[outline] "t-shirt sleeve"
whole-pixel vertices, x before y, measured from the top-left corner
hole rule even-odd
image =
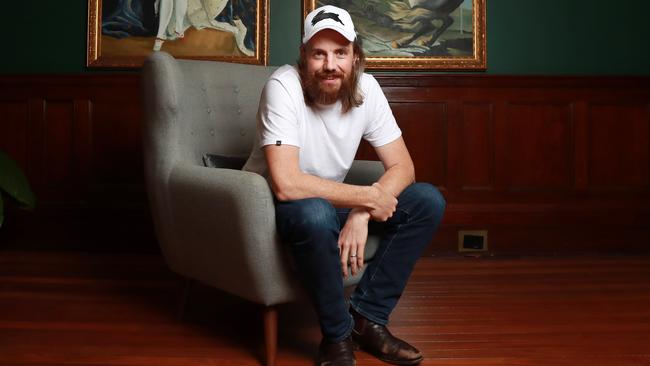
[[[402,134],[401,130],[398,126],[394,116],[386,98],[381,88],[376,80],[370,76],[368,82],[369,87],[364,103],[367,103],[369,120],[366,126],[363,136],[373,147],[379,147],[394,141],[399,138]]]
[[[279,143],[284,144],[292,145],[300,147],[299,138],[299,130],[297,114],[295,106],[286,88],[277,79],[270,79],[263,89],[258,112],[258,130],[260,141],[260,147]]]

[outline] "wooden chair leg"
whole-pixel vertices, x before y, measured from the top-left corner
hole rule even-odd
[[[177,320],[182,321],[184,317],[189,301],[190,295],[196,281],[190,278],[184,277],[181,290],[181,296],[179,300],[177,312]]]
[[[276,306],[266,306],[264,309],[264,332],[266,356],[266,366],[275,366],[275,364],[277,353],[277,341],[278,329],[277,325],[278,315],[278,310]]]

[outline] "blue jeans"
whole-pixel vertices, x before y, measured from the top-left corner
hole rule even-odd
[[[338,245],[339,232],[347,219],[350,209],[336,209],[327,201],[318,197],[294,201],[276,202],[276,221],[280,237],[289,246],[294,257],[299,275],[315,307],[323,336],[334,343],[348,337],[354,325],[345,299]],[[401,295],[416,262],[431,239],[442,218],[446,202],[436,187],[425,183],[415,183],[406,188],[399,197],[396,211],[392,217],[383,223],[370,221],[369,232],[381,234],[381,240],[375,256],[368,264],[365,272],[350,299],[350,306],[366,318],[378,324],[386,325],[390,315]]]

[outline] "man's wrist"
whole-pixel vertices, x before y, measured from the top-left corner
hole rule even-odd
[[[360,218],[367,220],[365,221],[370,221],[371,216],[369,212],[365,209],[361,208],[355,208],[351,210],[350,215]]]
[[[365,187],[366,191],[366,195],[364,207],[366,211],[376,209],[376,204],[379,194],[380,196],[380,191],[378,187],[373,184],[373,185]]]

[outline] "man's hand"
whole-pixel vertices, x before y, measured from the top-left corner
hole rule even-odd
[[[374,183],[370,188],[371,189],[372,203],[369,212],[373,220],[383,222],[389,219],[393,214],[395,212],[398,201],[395,197],[388,192],[378,183]]]
[[[366,211],[362,209],[353,209],[350,213],[346,222],[340,233],[338,243],[340,251],[340,259],[344,278],[348,277],[348,261],[350,264],[352,276],[362,269],[364,262],[364,252],[368,234],[368,223],[370,219],[370,214]]]

